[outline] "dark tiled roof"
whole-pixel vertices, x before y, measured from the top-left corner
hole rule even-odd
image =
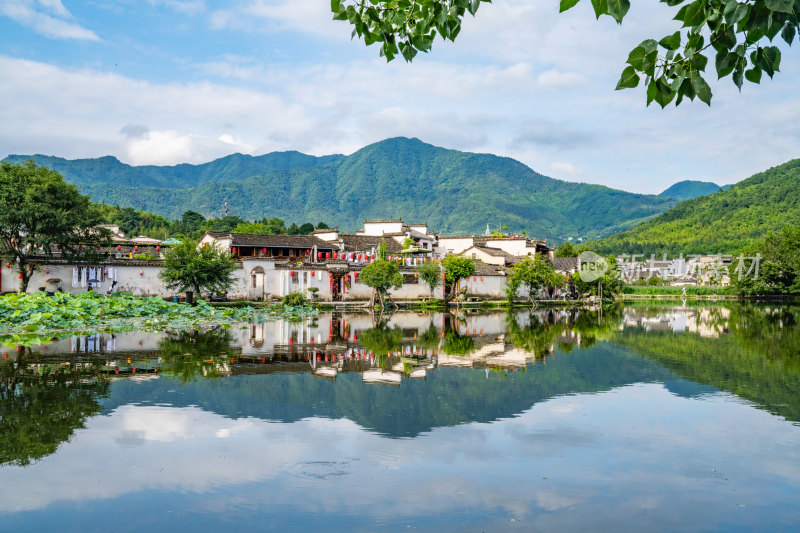
[[[475,245],[474,247],[492,256],[499,257],[508,256],[512,255],[504,251],[499,249],[485,246]]]
[[[491,265],[487,264],[479,260],[475,261],[476,268],[475,272],[472,276],[498,276],[505,275],[504,271],[502,268],[495,265]]]
[[[352,235],[341,235],[341,239],[345,245],[345,251],[367,251],[374,247],[377,250],[382,241],[386,242],[386,246],[387,252],[394,253],[402,251],[402,245],[392,238],[384,239],[380,236]]]
[[[311,248],[316,245],[318,249],[331,250],[338,248],[336,244],[325,241],[313,235],[265,235],[255,234],[233,233],[207,232],[207,234],[216,238],[231,238],[232,241],[231,246],[279,247],[288,248]]]
[[[569,271],[577,268],[578,257],[554,257],[553,262],[554,270],[564,272]]]
[[[490,247],[486,246],[475,245],[465,251],[465,252],[472,248],[480,250],[494,257],[503,257],[506,264],[511,264],[517,262],[522,259],[522,258],[509,253],[500,249]]]
[[[317,234],[334,232],[338,232],[338,226],[334,228],[319,229],[315,229],[312,234]]]

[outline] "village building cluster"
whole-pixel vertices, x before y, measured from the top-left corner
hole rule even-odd
[[[485,298],[504,298],[508,267],[521,258],[539,253],[553,261],[553,253],[544,240],[535,240],[523,235],[443,235],[430,231],[427,224],[407,224],[401,219],[365,220],[363,227],[352,233],[341,232],[336,228],[316,230],[313,235],[264,235],[223,232],[205,232],[199,243],[228,251],[239,262],[227,298],[259,301],[280,298],[298,290],[307,297],[327,301],[368,300],[373,290],[360,282],[359,275],[364,266],[377,259],[382,245],[389,259],[398,262],[405,284],[391,294],[394,299],[442,298],[443,287],[439,287],[433,294],[416,273],[416,268],[426,262],[439,261],[447,255],[464,255],[475,260],[476,270],[473,276],[461,282],[459,289],[473,296]],[[105,293],[128,290],[135,295],[175,296],[159,278],[165,250],[178,241],[160,241],[146,237],[127,238],[114,226],[106,226],[112,233],[113,245],[97,251],[103,259],[95,265],[73,265],[57,259],[42,261],[31,279],[28,291],[60,289],[76,293],[90,289]],[[18,285],[14,265],[0,265],[0,291],[15,290]]]

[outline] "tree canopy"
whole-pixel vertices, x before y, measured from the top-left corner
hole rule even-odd
[[[91,259],[97,246],[106,243],[109,237],[108,231],[96,227],[103,222],[102,212],[90,203],[88,197],[81,195],[75,185],[67,184],[61,175],[50,169],[39,166],[31,160],[23,164],[0,163],[0,217],[0,257],[10,263],[15,263],[19,273],[21,291],[25,292],[36,265],[32,258],[38,256],[51,257],[56,253],[77,262]]]
[[[740,90],[745,80],[758,84],[765,73],[771,78],[780,68],[781,53],[778,47],[770,44],[778,35],[791,46],[800,28],[800,0],[755,0],[743,2],[736,0],[659,0],[677,9],[674,18],[679,27],[674,33],[645,40],[631,51],[616,89],[635,88],[641,83],[646,87],[647,105],[654,101],[663,108],[673,101],[678,105],[686,98],[700,100],[710,105],[712,92],[705,78],[710,56],[714,55],[714,70],[719,79],[729,76]],[[429,0],[420,2],[404,0],[331,0],[334,19],[348,21],[353,27],[353,35],[363,39],[366,44],[381,43],[380,55],[391,61],[399,52],[406,61],[412,61],[418,52],[429,52],[437,35],[452,42],[459,35],[463,17],[468,13],[475,16],[481,4],[492,0]],[[630,0],[590,0],[596,16],[608,15],[621,24],[630,8]],[[581,0],[560,0],[558,9],[562,12],[574,8]]]
[[[171,290],[185,291],[191,288],[198,296],[204,291],[226,291],[232,283],[231,275],[236,266],[234,261],[227,251],[221,250],[213,246],[198,246],[197,242],[190,239],[184,239],[181,244],[170,248],[165,257],[164,266],[159,276]]]
[[[383,308],[384,298],[390,289],[399,289],[403,284],[403,276],[399,272],[397,264],[393,261],[377,260],[365,266],[361,273],[361,281],[366,285],[372,288],[380,300],[380,304]]]
[[[513,300],[516,295],[519,288],[524,286],[527,290],[529,300],[533,301],[540,289],[547,286],[562,286],[564,283],[564,278],[555,272],[552,264],[544,259],[540,254],[536,254],[532,257],[526,257],[514,264],[508,277],[506,284],[506,292],[508,300]]]
[[[442,261],[442,265],[444,269],[445,277],[445,293],[451,299],[454,295],[454,289],[460,280],[469,277],[475,272],[476,266],[474,261],[470,258],[462,256],[448,255]]]

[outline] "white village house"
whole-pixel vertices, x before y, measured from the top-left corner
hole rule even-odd
[[[399,262],[405,282],[402,288],[391,293],[392,298],[402,300],[444,296],[441,285],[432,295],[428,286],[417,277],[416,267],[426,262],[441,260],[446,254],[461,254],[476,260],[476,273],[459,286],[472,296],[486,298],[503,298],[508,267],[524,256],[540,253],[552,259],[552,252],[543,241],[535,241],[523,236],[445,236],[430,232],[426,224],[406,224],[400,219],[385,220],[364,220],[364,227],[351,234],[340,233],[337,228],[315,230],[314,235],[259,235],[222,232],[206,232],[199,243],[229,251],[238,262],[232,286],[228,293],[230,299],[264,300],[278,298],[297,290],[311,298],[316,288],[316,297],[325,301],[368,300],[373,290],[360,282],[359,273],[364,266],[376,259],[380,246],[385,243],[388,258]],[[147,237],[125,238],[117,228],[111,228],[115,244],[101,252],[104,258],[96,265],[73,265],[57,260],[42,260],[29,285],[29,292],[60,289],[76,293],[91,288],[104,294],[114,290],[129,291],[135,295],[172,297],[175,293],[166,288],[159,277],[164,249],[161,242]],[[0,269],[0,291],[16,291],[19,285],[15,265],[1,264]]]

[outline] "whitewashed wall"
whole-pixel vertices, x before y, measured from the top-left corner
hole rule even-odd
[[[228,293],[229,299],[278,299],[294,291],[303,292],[306,297],[311,298],[310,287],[318,287],[317,297],[323,301],[330,301],[330,274],[326,269],[313,270],[297,269],[293,278],[290,270],[276,269],[273,259],[254,258],[245,260],[233,273],[234,282]],[[154,296],[171,297],[179,293],[168,290],[159,277],[160,264],[110,264],[103,267],[116,270],[117,291],[129,291],[137,296]],[[86,286],[73,287],[73,267],[69,265],[42,265],[33,275],[28,288],[29,293],[36,292],[41,287],[46,287],[46,280],[50,278],[61,278],[63,291],[76,294],[87,290]],[[505,276],[475,276],[461,282],[460,287],[467,289],[468,295],[499,300],[505,297]],[[432,294],[425,282],[406,282],[400,289],[391,291],[391,298],[398,300],[414,300],[424,298],[443,298],[443,286],[436,288]],[[343,301],[368,300],[373,290],[359,281],[350,272],[351,284],[342,297]],[[16,270],[6,268],[3,263],[0,272],[3,292],[18,292],[19,282]],[[252,285],[252,273],[258,266],[264,271],[263,293],[255,294]],[[111,289],[113,279],[106,278],[96,290],[104,294]],[[524,296],[523,290],[518,295]]]

